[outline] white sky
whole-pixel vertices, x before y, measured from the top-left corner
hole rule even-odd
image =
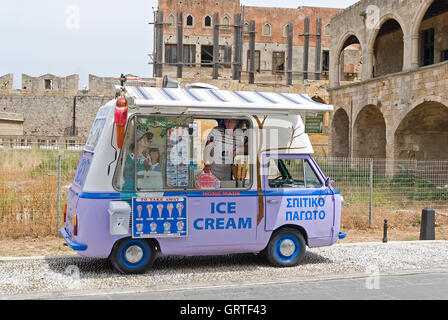
[[[153,44],[153,28],[148,23],[153,21],[153,10],[157,5],[157,0],[93,0],[16,0],[3,3],[0,12],[0,33],[3,45],[0,54],[0,75],[14,73],[14,88],[21,88],[21,73],[36,76],[51,73],[60,76],[80,74],[80,85],[88,85],[88,73],[100,76],[117,76],[121,73],[135,74],[144,77],[152,77],[152,66],[148,64],[149,60],[148,54],[152,52]],[[346,8],[359,0],[304,0],[300,1],[290,0],[241,0],[242,5],[288,7],[308,6],[337,7]]]

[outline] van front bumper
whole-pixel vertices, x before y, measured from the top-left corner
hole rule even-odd
[[[80,244],[72,240],[67,232],[64,227],[62,228],[61,228],[60,232],[66,242],[69,246],[71,248],[76,251],[83,251],[87,249],[87,245],[83,244]]]

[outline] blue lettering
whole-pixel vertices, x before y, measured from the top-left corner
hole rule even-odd
[[[299,198],[294,198],[293,201],[293,206],[294,208],[301,207],[301,205],[299,203]]]
[[[234,220],[233,218],[229,218],[229,220],[228,220],[226,225],[226,229],[231,229],[229,228],[236,229],[236,225]]]
[[[313,207],[317,207],[318,206],[317,199],[315,198],[310,199],[312,200],[312,204],[310,205]]]
[[[323,198],[319,198],[318,203],[320,207],[324,207],[325,205],[325,199]]]
[[[198,230],[203,230],[203,227],[201,227],[197,224],[201,221],[203,221],[203,219],[201,218],[197,219],[194,221],[194,228]]]
[[[211,214],[214,214],[215,212],[215,204],[213,203],[211,203]]]
[[[292,213],[293,212],[289,211],[287,212],[286,213],[286,221],[288,221],[292,220]]]
[[[217,231],[219,228],[220,230],[224,229],[224,218],[217,218],[216,221],[216,227]]]
[[[225,207],[226,203],[224,202],[220,203],[219,203],[216,208],[217,212],[221,214],[225,214],[225,212],[226,214],[225,209],[224,210],[220,208],[224,205]]]
[[[291,200],[293,200],[289,198],[285,199],[287,200],[287,208],[292,208],[293,207],[291,203]]]
[[[232,203],[228,203],[228,214],[236,214],[236,203],[234,202],[230,202]]]
[[[325,211],[320,211],[319,214],[319,218],[322,220],[324,220],[326,215]]]
[[[247,218],[244,222],[244,218],[239,218],[238,229],[246,229],[246,228],[250,229],[251,227],[251,218]]]
[[[312,220],[312,213],[311,211],[307,211],[306,214],[305,220],[308,221]]]
[[[293,220],[301,220],[299,218],[299,214],[296,210],[294,213],[294,217]]]
[[[205,220],[205,227],[206,231],[208,229],[212,229],[213,231],[214,227],[214,219],[208,218],[206,219]]]

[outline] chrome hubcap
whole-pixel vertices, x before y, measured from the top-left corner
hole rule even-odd
[[[296,247],[293,241],[288,239],[285,239],[280,245],[279,251],[283,256],[288,257],[292,255],[295,251]]]
[[[131,263],[135,263],[139,262],[142,258],[143,256],[143,252],[142,248],[136,245],[133,245],[128,248],[127,249],[125,255],[126,259]]]

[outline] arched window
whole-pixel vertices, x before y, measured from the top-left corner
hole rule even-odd
[[[204,18],[203,25],[206,28],[211,28],[212,26],[212,17],[210,15],[206,15]]]
[[[222,19],[222,23],[221,23],[223,27],[223,28],[227,29],[230,28],[231,22],[231,21],[230,17],[226,14],[225,14]]]
[[[247,21],[245,21],[243,27],[243,33],[245,34],[249,34],[250,30],[250,23]]]
[[[168,28],[172,28],[176,26],[176,16],[172,13],[170,13],[167,17],[166,23]]]
[[[391,18],[383,23],[377,34],[373,48],[373,64],[372,73],[373,77],[383,76],[384,75],[402,71],[404,62],[404,34],[400,24],[397,20]]]
[[[189,14],[188,14],[186,18],[186,26],[189,27],[193,27],[194,25],[194,19],[193,15]]]
[[[262,31],[262,35],[265,36],[272,36],[272,25],[270,23],[266,22],[263,26]]]
[[[288,36],[288,30],[289,32],[288,28],[288,24],[287,24],[283,26],[283,37],[287,38]]]

